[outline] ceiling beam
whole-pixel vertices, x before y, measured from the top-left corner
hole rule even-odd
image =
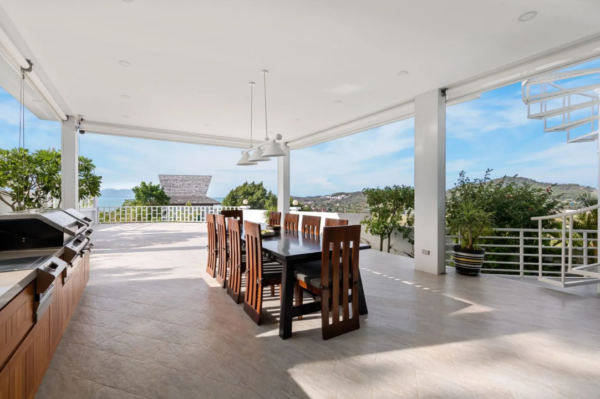
[[[248,147],[248,140],[195,133],[156,129],[136,126],[132,126],[90,121],[83,121],[80,127],[87,132],[92,133],[117,136],[156,140],[168,141],[195,144],[218,146],[244,149]]]

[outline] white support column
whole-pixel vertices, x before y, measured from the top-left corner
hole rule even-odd
[[[281,143],[281,147],[287,154],[287,156],[277,157],[278,164],[277,173],[277,195],[278,203],[277,207],[279,212],[283,214],[289,213],[290,189],[290,150],[286,143]]]
[[[76,117],[70,116],[68,120],[63,122],[61,130],[61,158],[62,162],[61,169],[62,180],[61,195],[61,208],[65,209],[70,208],[79,209],[78,167],[78,133],[76,129]]]
[[[415,245],[415,269],[434,274],[445,274],[445,185],[446,163],[446,109],[445,98],[441,90],[434,90],[415,97]]]

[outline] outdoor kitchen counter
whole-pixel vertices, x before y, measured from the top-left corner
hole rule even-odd
[[[0,309],[2,309],[36,278],[36,269],[31,270],[25,270],[6,272],[0,273]]]

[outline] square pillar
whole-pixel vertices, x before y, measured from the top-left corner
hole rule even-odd
[[[277,160],[278,164],[277,171],[277,210],[283,214],[289,213],[290,191],[290,150],[286,143],[281,143],[281,147],[287,154],[286,156],[278,157]]]
[[[79,209],[78,166],[78,157],[79,153],[78,144],[78,134],[76,126],[77,118],[70,115],[68,119],[62,123],[61,132],[61,180],[62,184],[61,189],[61,208],[66,209],[70,208]]]
[[[415,245],[415,269],[434,274],[445,274],[445,248],[446,236],[445,232],[446,150],[446,110],[445,97],[441,90],[434,90],[415,97]]]

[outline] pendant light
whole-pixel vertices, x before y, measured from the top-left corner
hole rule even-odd
[[[250,88],[250,106],[250,147],[248,148],[252,148],[252,138],[253,116],[253,90],[254,82],[249,82]],[[246,166],[257,165],[257,162],[250,161],[250,156],[247,151],[242,151],[242,155],[241,159],[237,163],[238,166]]]
[[[269,141],[268,136],[268,130],[267,107],[267,99],[266,78],[267,70],[263,70],[264,94],[265,108],[264,106],[265,112],[265,142]],[[263,152],[259,145],[254,151],[250,158],[250,161],[261,162],[270,161],[270,158],[263,156]]]
[[[287,155],[285,151],[279,146],[275,140],[276,139],[274,139],[269,142],[267,149],[263,152],[262,156],[265,157],[278,157],[285,156]]]
[[[266,80],[266,76],[268,72],[267,70],[263,70],[263,75],[265,98],[265,141],[268,142],[268,146],[266,150],[261,155],[268,158],[273,157],[279,157],[287,155],[285,151],[278,145],[275,139],[281,139],[281,136],[279,135],[274,139],[269,141],[268,134],[267,111],[267,97]]]

